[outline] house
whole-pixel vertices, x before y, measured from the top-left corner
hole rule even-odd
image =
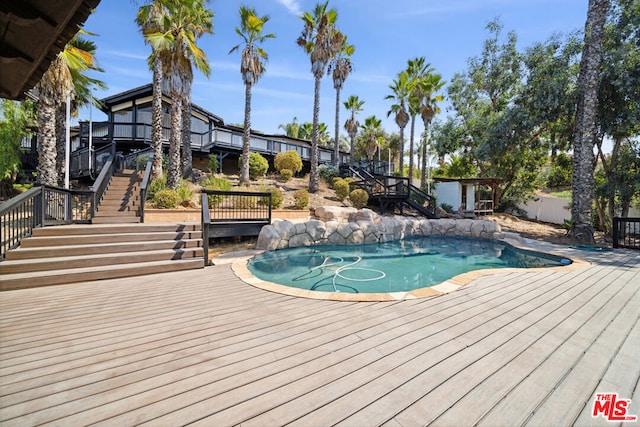
[[[434,190],[434,194],[439,205],[446,204],[451,206],[453,210],[462,211],[470,214],[479,215],[487,215],[493,213],[496,197],[496,185],[503,180],[496,178],[434,178],[435,183]]]
[[[78,135],[72,140],[71,169],[74,178],[95,174],[95,170],[90,170],[89,165],[100,165],[100,156],[109,152],[120,152],[124,155],[151,148],[151,115],[152,85],[148,84],[105,98],[101,100],[101,109],[107,116],[107,121],[101,122],[80,121]],[[220,163],[221,170],[233,173],[237,172],[239,158],[242,151],[243,128],[225,124],[222,118],[193,103],[191,109],[191,144],[194,168],[207,169],[209,154],[216,154]],[[284,135],[271,135],[252,130],[250,144],[252,152],[258,152],[272,162],[276,154],[291,150],[298,151],[303,162],[303,171],[310,169],[311,143],[305,140],[288,137]],[[170,116],[171,102],[166,93],[163,97],[163,144],[168,152],[170,130]],[[319,147],[319,163],[333,163],[333,149]],[[349,163],[349,154],[341,151],[339,159],[341,163]],[[93,154],[92,162],[88,161],[89,145]]]

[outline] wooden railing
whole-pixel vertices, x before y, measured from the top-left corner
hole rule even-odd
[[[49,225],[56,225],[76,223],[89,223],[95,214],[95,199],[93,191],[78,191],[46,186],[37,186],[7,201],[0,206],[0,240],[1,260],[5,257],[7,251],[18,246],[21,240],[31,235],[33,229]]]
[[[618,217],[613,217],[613,247],[616,248],[640,249],[640,218]]]

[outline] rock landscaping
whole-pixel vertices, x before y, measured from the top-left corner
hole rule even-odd
[[[278,221],[263,227],[257,240],[256,249],[270,250],[301,246],[357,244],[394,241],[413,236],[427,236],[431,235],[468,237],[494,239],[501,239],[505,237],[501,230],[500,225],[493,221],[464,219],[431,219],[400,216],[382,216],[369,209],[358,209],[347,207],[323,206],[315,209],[315,219],[297,222],[286,220]]]

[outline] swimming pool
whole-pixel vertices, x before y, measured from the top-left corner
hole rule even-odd
[[[484,269],[557,267],[571,264],[571,260],[557,256],[521,250],[506,243],[494,240],[433,236],[408,238],[403,240],[377,244],[298,247],[265,252],[250,259],[247,266],[251,273],[260,279],[295,288],[324,292],[365,293],[383,293],[404,292],[436,285],[465,272]]]

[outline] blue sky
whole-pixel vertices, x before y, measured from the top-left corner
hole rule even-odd
[[[359,121],[372,114],[383,120],[383,127],[389,132],[398,132],[392,118],[386,118],[391,102],[383,98],[391,92],[388,87],[410,58],[423,56],[448,82],[455,73],[465,71],[468,58],[480,55],[483,41],[487,38],[486,24],[497,16],[504,27],[504,34],[513,29],[518,35],[518,45],[521,50],[558,33],[565,34],[584,28],[588,0],[334,0],[329,4],[338,11],[338,25],[356,49],[352,58],[353,70],[342,91],[341,102],[353,93],[365,102]],[[296,116],[299,122],[312,121],[313,97],[313,80],[308,56],[294,43],[304,26],[298,16],[303,11],[312,9],[317,1],[305,0],[210,0],[210,7],[214,13],[214,34],[204,36],[198,44],[206,53],[212,68],[209,80],[196,70],[193,88],[193,102],[223,118],[226,123],[242,123],[244,111],[244,87],[239,70],[240,53],[228,54],[229,50],[242,41],[233,29],[239,25],[239,6],[244,5],[254,7],[258,14],[271,16],[264,30],[276,34],[276,38],[268,40],[262,45],[269,54],[266,73],[253,89],[252,128],[268,133],[283,133],[277,126],[290,122]],[[96,39],[99,65],[106,71],[95,76],[107,82],[108,90],[95,92],[101,98],[151,82],[147,59],[150,52],[134,22],[138,7],[131,0],[102,0],[95,13],[88,18],[84,28],[99,35]],[[335,92],[331,78],[322,79],[320,120],[326,123],[333,135],[335,111]],[[347,116],[347,111],[341,108],[340,116],[341,128]],[[93,111],[93,120],[104,120],[104,114]],[[80,120],[88,120],[88,109],[81,112]],[[416,130],[422,132],[421,124]]]

